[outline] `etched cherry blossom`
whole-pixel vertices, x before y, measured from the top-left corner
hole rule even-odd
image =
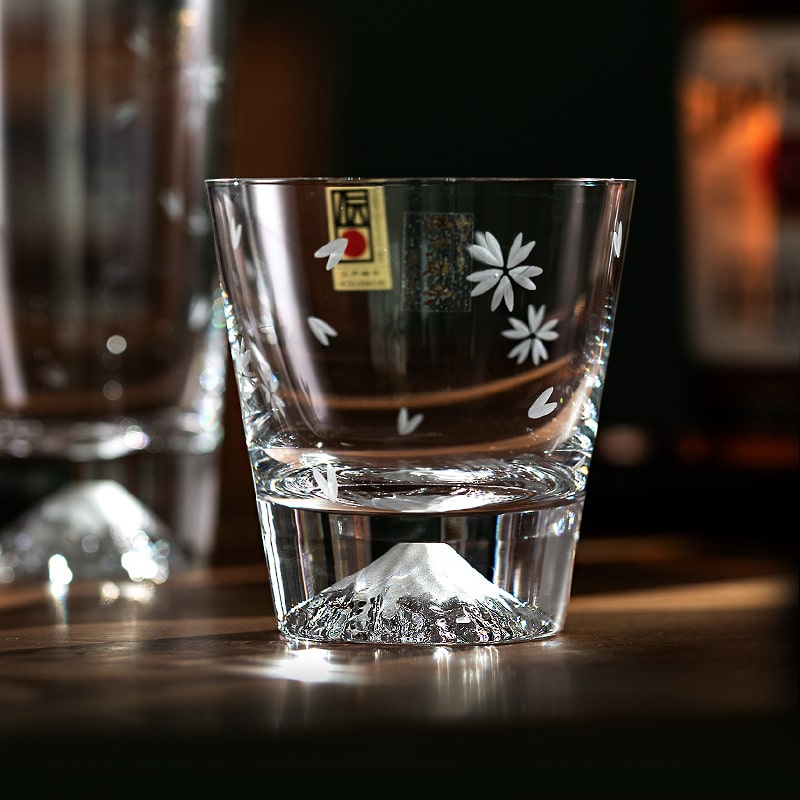
[[[327,499],[334,502],[338,499],[338,483],[334,466],[328,463],[325,477],[317,467],[312,468],[312,474],[317,485],[320,490]]]
[[[400,436],[408,435],[418,428],[424,418],[423,414],[419,413],[410,418],[408,409],[404,407],[399,410],[397,421],[397,430]]]
[[[236,341],[231,344],[231,354],[237,381],[238,390],[244,399],[248,399],[255,392],[257,384],[257,377],[253,372],[251,368],[252,355],[250,351],[243,348],[241,341]]]
[[[149,30],[144,26],[139,26],[133,30],[125,40],[127,46],[135,56],[145,61],[150,60],[152,55],[152,45]],[[135,97],[124,99],[114,107],[112,118],[115,125],[120,128],[124,128],[141,114],[141,104],[139,99]]]
[[[230,232],[230,236],[231,246],[233,250],[237,250],[241,244],[242,227],[241,223],[237,223],[231,211],[228,211],[228,224]]]
[[[545,306],[541,305],[538,309],[529,304],[527,312],[527,324],[516,318],[508,318],[512,327],[502,332],[502,336],[515,340],[522,340],[508,352],[508,358],[516,358],[518,364],[522,364],[529,355],[535,365],[539,365],[542,360],[548,360],[549,354],[543,341],[552,341],[558,338],[558,333],[553,330],[558,321],[554,319],[544,322]]]
[[[183,192],[179,189],[171,188],[163,191],[159,194],[159,201],[164,211],[171,220],[176,221],[180,219],[185,213],[185,206]]]
[[[549,401],[554,389],[553,387],[549,387],[541,393],[530,407],[528,411],[528,417],[532,419],[537,419],[548,415],[557,408],[557,403]]]
[[[622,239],[622,222],[618,221],[617,225],[613,233],[612,238],[612,243],[614,252],[617,258],[620,258]]]
[[[192,208],[187,215],[187,226],[190,234],[196,236],[203,236],[210,231],[210,220],[206,208],[200,205]]]
[[[326,270],[330,271],[337,265],[343,256],[348,245],[348,239],[344,238],[337,238],[327,243],[315,251],[314,256],[317,258],[323,258],[327,257]]]
[[[471,292],[471,296],[478,296],[496,287],[492,297],[491,310],[493,311],[504,301],[509,311],[513,310],[513,290],[512,281],[529,290],[535,290],[536,286],[531,279],[542,274],[543,270],[537,266],[523,264],[533,249],[535,241],[522,244],[522,233],[517,234],[509,251],[507,261],[504,262],[501,246],[495,236],[488,232],[476,232],[475,237],[476,244],[466,246],[473,259],[490,267],[489,269],[479,270],[466,276],[468,280],[477,284]]]
[[[146,60],[150,58],[152,53],[152,45],[149,30],[144,26],[137,26],[126,39],[126,44],[131,51],[141,58]]]
[[[213,56],[205,56],[188,62],[182,69],[182,76],[186,89],[187,103],[188,107],[186,117],[188,128],[196,131],[204,122],[206,109],[209,104],[217,101],[220,96],[225,75],[225,71],[219,59]]]
[[[190,234],[197,236],[205,235],[210,230],[210,221],[206,208],[201,205],[187,208],[183,191],[179,188],[168,188],[159,193],[159,201],[167,217],[175,223],[185,219]]]
[[[308,316],[307,322],[312,333],[319,342],[325,346],[329,346],[329,337],[338,335],[338,332],[328,323],[320,318],[313,316]]]
[[[122,129],[129,125],[139,114],[141,109],[140,104],[137,100],[126,100],[114,107],[112,114],[112,118],[113,122],[118,128]]]

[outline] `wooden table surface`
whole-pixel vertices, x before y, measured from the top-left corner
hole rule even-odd
[[[532,643],[453,648],[296,645],[277,634],[262,564],[223,566],[177,574],[158,587],[91,582],[73,584],[62,597],[35,583],[0,587],[0,755],[5,763],[34,758],[44,774],[98,774],[102,770],[181,771],[197,778],[206,772],[251,775],[277,769],[309,779],[366,775],[425,775],[452,787],[459,776],[473,787],[509,772],[525,777],[532,792],[548,778],[590,775],[593,787],[603,774],[620,786],[620,776],[656,770],[660,786],[686,784],[688,773],[741,789],[748,775],[760,786],[788,772],[796,779],[797,726],[796,565],[785,557],[743,555],[694,538],[664,535],[581,540],[566,630],[552,639]]]

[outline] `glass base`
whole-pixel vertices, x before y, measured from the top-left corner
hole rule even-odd
[[[583,504],[582,498],[520,512],[465,514],[344,514],[297,509],[264,501],[259,502],[265,552],[279,630],[289,639],[312,642],[393,645],[467,645],[518,642],[552,636],[563,628],[570,592],[572,572]]]
[[[185,557],[170,538],[170,531],[151,511],[121,485],[110,479],[68,484],[47,497],[24,514],[0,533],[0,584],[21,581],[47,581],[53,585],[66,585],[77,579],[149,581],[158,584],[167,580],[171,570],[185,566]]]
[[[399,543],[367,567],[345,578],[291,610],[281,622],[281,632],[291,637],[323,642],[353,642],[426,645],[498,643],[538,638],[555,632],[554,622],[546,614],[490,583],[447,543]]]

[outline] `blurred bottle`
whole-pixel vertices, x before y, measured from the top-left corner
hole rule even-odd
[[[689,359],[689,427],[678,444],[678,458],[685,464],[735,471],[772,470],[785,474],[795,471],[800,459],[800,8],[779,4],[691,2],[678,68],[677,94],[684,274],[684,328]]]

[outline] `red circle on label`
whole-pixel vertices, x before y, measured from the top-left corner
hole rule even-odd
[[[345,251],[345,255],[351,258],[357,258],[363,255],[367,248],[367,241],[365,236],[359,230],[351,230],[342,231],[341,236],[347,239],[348,243]]]

